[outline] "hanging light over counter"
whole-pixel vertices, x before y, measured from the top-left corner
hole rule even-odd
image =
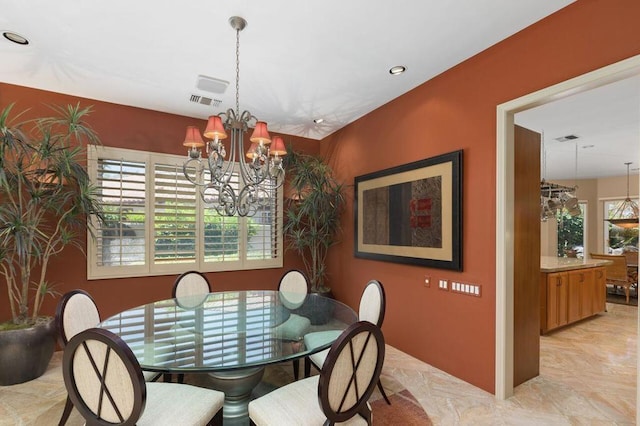
[[[639,208],[637,203],[630,199],[629,192],[629,166],[633,163],[629,162],[624,163],[627,167],[627,191],[625,200],[618,204],[616,208],[609,218],[605,220],[616,226],[624,228],[634,228],[638,227],[639,221]]]

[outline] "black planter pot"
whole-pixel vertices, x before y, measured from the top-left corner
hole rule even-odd
[[[55,344],[55,324],[53,318],[48,319],[30,328],[0,332],[0,386],[4,386],[22,383],[39,377],[45,372],[54,352]]]
[[[334,305],[327,300],[333,298],[331,291],[323,293],[310,293],[302,306],[295,311],[295,313],[308,318],[312,325],[321,325],[326,324],[333,314]]]

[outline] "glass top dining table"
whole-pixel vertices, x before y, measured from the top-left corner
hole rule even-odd
[[[306,348],[303,343],[305,333],[328,330],[342,330],[358,320],[354,310],[341,302],[314,294],[304,295],[274,291],[226,291],[159,301],[129,309],[102,321],[99,326],[120,336],[132,350],[143,370],[165,373],[208,373],[216,382],[215,386],[226,393],[224,410],[225,422],[230,418],[246,418],[246,409],[252,389],[260,382],[266,365],[297,359],[330,347],[332,342],[313,348]]]
[[[120,336],[132,350],[144,370],[171,373],[204,372],[231,370],[274,363],[302,357],[329,347],[330,343],[320,347],[307,349],[302,345],[291,345],[292,340],[300,342],[306,333],[322,330],[342,330],[357,320],[357,314],[348,306],[338,301],[313,294],[308,295],[299,307],[294,301],[298,296],[277,291],[228,291],[159,301],[133,308],[113,316],[100,323],[100,327],[111,331]],[[294,315],[300,317],[311,317],[317,309],[326,316],[322,324],[311,325],[298,336],[292,338],[286,327]]]

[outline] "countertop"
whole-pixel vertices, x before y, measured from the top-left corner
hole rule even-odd
[[[608,264],[612,263],[610,260],[598,259],[562,258],[551,256],[541,256],[541,272],[546,273],[564,271],[577,269],[590,268],[608,265]]]

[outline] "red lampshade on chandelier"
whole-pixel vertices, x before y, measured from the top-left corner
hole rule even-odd
[[[212,204],[219,214],[227,216],[252,216],[262,207],[267,207],[284,182],[285,174],[281,157],[287,154],[282,137],[274,137],[273,142],[268,132],[267,123],[259,120],[248,111],[239,112],[239,34],[248,24],[242,17],[231,17],[229,21],[236,34],[236,110],[229,109],[225,112],[209,117],[203,137],[209,139],[206,143],[195,126],[188,126],[183,145],[189,148],[188,157],[183,166],[184,175],[193,184],[199,188],[201,196],[206,203]],[[253,126],[253,132],[250,138],[251,146],[247,152],[243,153],[244,134]],[[222,141],[230,135],[230,157],[225,161],[226,150]],[[203,160],[200,148],[205,147],[207,161]]]

